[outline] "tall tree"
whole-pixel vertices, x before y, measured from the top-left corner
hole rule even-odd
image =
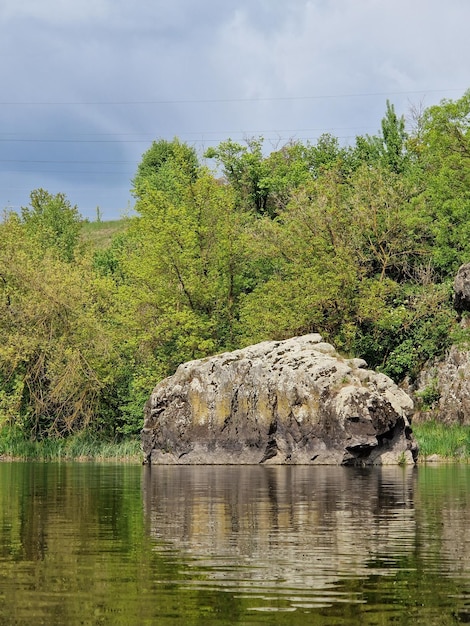
[[[453,276],[459,265],[470,260],[470,91],[467,91],[458,101],[443,100],[439,105],[431,107],[424,112],[420,128],[420,137],[415,146],[422,172],[423,192],[434,237],[434,262],[442,276]]]
[[[268,213],[269,207],[268,201],[269,197],[268,170],[263,153],[263,138],[253,138],[246,141],[246,145],[242,145],[230,140],[224,141],[216,148],[209,148],[205,154],[206,158],[214,158],[222,168],[224,176],[235,192],[236,203],[238,207],[249,210],[256,214],[261,215]]]
[[[52,251],[39,248],[25,226],[14,214],[5,217],[0,229],[0,410],[5,420],[20,426],[33,436],[71,433],[98,421],[107,389],[112,384],[119,361],[115,348],[112,318],[113,303],[111,283],[107,279],[95,277],[90,264],[84,259],[73,262],[61,259]]]
[[[349,150],[340,147],[337,139],[325,133],[318,139],[317,143],[313,145],[292,141],[265,156],[263,149],[265,144],[261,138],[247,140],[246,145],[242,145],[229,140],[221,143],[218,147],[207,150],[205,154],[206,158],[214,158],[222,168],[224,176],[235,192],[237,206],[252,211],[255,215],[274,217],[286,206],[295,191],[322,172],[339,164],[344,165],[349,157]]]
[[[407,157],[405,148],[406,146],[407,134],[405,130],[405,120],[404,116],[398,117],[392,104],[387,99],[386,106],[386,112],[384,117],[381,122],[382,136],[381,154],[384,164],[388,166],[392,172],[399,174],[403,172],[405,168]]]
[[[21,209],[22,220],[29,234],[37,240],[39,245],[45,250],[49,250],[62,259],[69,262],[73,260],[76,247],[80,239],[81,222],[82,218],[76,206],[72,206],[64,194],[60,193],[53,195],[43,189],[38,189],[31,192],[29,206]]]
[[[143,197],[149,189],[158,190],[171,195],[174,202],[182,193],[182,189],[196,180],[198,174],[199,164],[195,149],[175,138],[171,141],[164,140],[154,141],[151,146],[144,154],[138,166],[137,172],[133,180],[133,193],[138,199]]]
[[[355,170],[367,162],[373,166],[380,165],[387,168],[395,174],[400,174],[404,172],[409,162],[409,156],[407,150],[408,135],[405,129],[405,119],[403,115],[399,117],[396,113],[393,105],[387,99],[386,106],[386,112],[381,121],[381,133],[374,135],[357,136],[355,146],[349,155],[349,161]]]
[[[123,253],[122,265],[127,279],[121,290],[123,302],[128,303],[128,323],[133,326],[137,351],[159,361],[161,371],[168,373],[182,361],[206,355],[221,348],[232,347],[236,341],[234,325],[237,317],[238,298],[244,287],[244,273],[247,260],[242,243],[244,224],[249,217],[246,213],[235,210],[232,190],[218,181],[207,171],[202,170],[194,183],[187,186],[177,203],[173,203],[171,196],[158,190],[149,190],[136,205],[140,215],[132,223],[129,230],[128,246]]]
[[[275,221],[267,220],[257,226],[257,232],[252,234],[257,243],[258,255],[264,254],[272,268],[271,275],[244,298],[241,313],[241,324],[246,341],[256,341],[269,338],[284,338],[295,334],[315,331],[322,332],[331,338],[336,337],[338,345],[345,342],[340,336],[348,324],[354,305],[354,296],[360,276],[356,253],[359,234],[347,200],[347,191],[341,171],[337,167],[323,171],[322,175],[297,191],[288,206],[281,212]]]
[[[411,276],[414,268],[428,264],[431,256],[430,242],[431,234],[429,222],[426,218],[425,209],[415,187],[414,180],[403,175],[398,175],[386,167],[379,165],[373,168],[364,164],[351,177],[349,182],[351,191],[350,202],[356,223],[356,227],[360,232],[360,243],[358,249],[367,276],[378,276],[381,281],[386,277],[402,281]]]

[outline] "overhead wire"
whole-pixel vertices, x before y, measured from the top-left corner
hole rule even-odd
[[[379,97],[461,92],[466,89],[450,88],[452,89],[428,89],[401,91],[386,91],[334,94],[320,94],[296,96],[263,96],[227,98],[181,98],[148,100],[72,101],[0,101],[0,107],[17,106],[39,107],[45,106],[118,106],[224,104],[271,102],[286,102]],[[358,135],[370,132],[374,134],[376,130],[368,130],[363,127],[337,127],[320,128],[245,130],[199,130],[176,133],[165,132],[165,137],[177,136],[181,139],[187,138],[188,143],[202,146],[221,142],[229,138],[241,141],[250,137],[263,137],[268,142],[285,142],[291,140],[314,141],[320,134],[333,133],[338,140],[353,141]],[[42,136],[37,134],[33,136],[24,132],[10,132],[0,133],[0,145],[17,144],[50,144],[63,145],[77,144],[130,145],[147,144],[162,137],[162,133],[155,133],[151,131],[131,133],[72,133],[68,136]],[[90,166],[123,165],[133,165],[137,168],[137,160],[50,159],[9,159],[5,158],[0,160],[6,167],[0,169],[0,174],[45,174],[78,175],[123,176],[131,178],[135,172],[92,170],[77,170],[69,168],[39,169],[25,169],[17,166],[23,165],[86,165]],[[335,131],[356,131],[356,134],[336,135]],[[3,190],[19,190],[19,188],[7,187],[2,186]],[[8,164],[15,164],[17,168],[11,169]],[[97,191],[96,187],[89,188]]]
[[[197,99],[193,98],[179,99],[169,99],[133,101],[128,100],[92,101],[0,101],[0,106],[17,106],[21,105],[34,106],[73,106],[84,105],[88,106],[119,105],[133,105],[188,104],[231,103],[277,101],[298,101],[328,99],[356,98],[363,97],[381,97],[395,95],[411,95],[432,93],[461,92],[466,90],[462,88],[448,88],[444,89],[425,89],[401,91],[401,90],[390,91],[335,94],[321,94],[297,96],[261,96],[230,98],[211,98]]]

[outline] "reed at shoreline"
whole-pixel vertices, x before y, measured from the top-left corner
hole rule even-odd
[[[450,425],[436,421],[428,421],[421,423],[413,424],[413,433],[419,445],[419,460],[424,460],[428,457],[436,455],[444,459],[466,461],[470,460],[470,427],[456,424]]]
[[[138,437],[124,439],[120,441],[114,441],[107,439],[102,439],[84,432],[64,438],[46,438],[36,441],[24,437],[23,432],[10,428],[5,428],[0,431],[0,459],[34,460],[39,461],[114,461],[134,463],[141,463],[143,457]]]

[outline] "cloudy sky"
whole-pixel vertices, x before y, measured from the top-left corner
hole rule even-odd
[[[120,218],[132,205],[131,181],[143,153],[155,139],[179,137],[201,151],[229,137],[236,140],[263,135],[269,148],[293,138],[313,141],[326,131],[346,142],[354,142],[355,135],[378,132],[388,98],[399,113],[407,115],[411,107],[426,107],[445,99],[458,99],[470,86],[470,4],[469,0],[324,0],[58,0],[0,0],[0,208],[27,206],[31,190],[41,187],[53,193],[62,192],[88,217],[95,220],[98,206],[104,219]]]

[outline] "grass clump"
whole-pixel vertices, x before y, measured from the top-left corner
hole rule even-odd
[[[420,456],[425,458],[431,455],[438,455],[446,459],[468,460],[470,457],[470,427],[461,425],[450,425],[435,421],[428,421],[420,424],[413,424],[413,429],[415,437],[418,442],[420,450]]]
[[[142,453],[139,440],[129,438],[118,442],[100,438],[84,431],[65,438],[46,438],[39,440],[32,440],[24,435],[20,429],[12,427],[4,427],[0,432],[0,458],[42,461],[114,461],[138,463],[142,462]]]
[[[426,411],[436,408],[440,398],[439,379],[435,375],[431,380],[427,386],[421,391],[416,393],[416,394],[421,410]]]

